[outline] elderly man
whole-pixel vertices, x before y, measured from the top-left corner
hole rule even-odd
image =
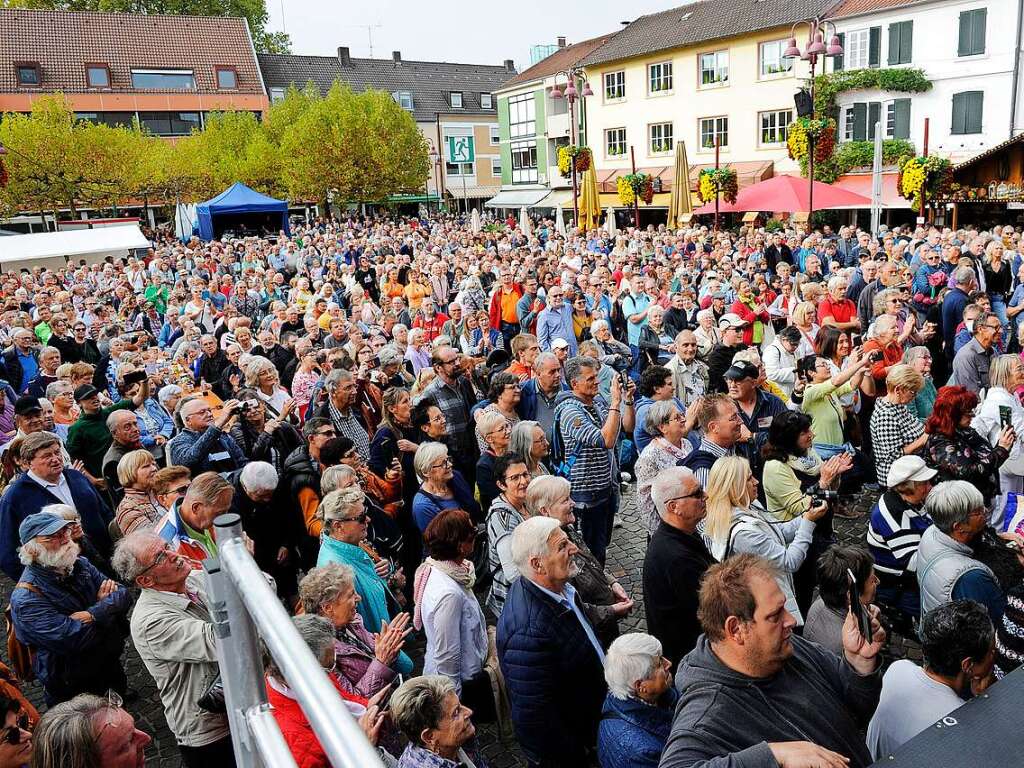
[[[557,396],[565,389],[562,379],[562,366],[553,352],[542,352],[536,355],[533,370],[534,376],[525,382],[521,388],[520,399],[516,409],[521,419],[537,421],[550,439]]]
[[[975,600],[986,607],[994,624],[999,624],[1006,606],[1006,597],[993,571],[975,557],[973,547],[978,541],[988,522],[988,515],[981,492],[967,481],[954,480],[937,484],[926,497],[924,509],[934,523],[921,536],[917,558],[917,578],[921,594],[921,614],[925,613],[944,603],[954,600]]]
[[[212,386],[220,381],[222,374],[231,364],[225,351],[221,349],[216,336],[208,334],[201,337],[200,346],[202,353],[199,362],[199,378]]]
[[[603,670],[604,653],[577,594],[569,581],[578,569],[573,559],[577,550],[555,518],[532,517],[519,524],[512,535],[511,556],[521,576],[511,584],[497,628],[497,654],[508,688],[516,738],[531,765],[567,768],[582,768],[593,764],[593,752],[602,705],[606,692]]]
[[[145,750],[152,740],[148,734],[136,727],[135,719],[109,697],[82,694],[47,710],[32,735],[33,758],[32,763],[36,768],[65,768],[69,765],[89,764],[122,768],[141,768],[145,763]]]
[[[668,768],[697,765],[778,766],[844,768],[863,768],[872,762],[861,734],[877,703],[881,683],[879,654],[886,635],[875,617],[878,609],[871,607],[872,638],[863,638],[851,613],[843,628],[843,656],[838,656],[792,633],[797,621],[785,608],[786,599],[776,580],[781,576],[772,562],[744,552],[709,568],[699,589],[699,617],[704,630],[695,649],[685,657],[676,677],[681,697],[660,766]]]
[[[83,462],[85,468],[91,476],[98,478],[102,476],[103,458],[113,439],[107,424],[107,420],[110,414],[118,410],[134,410],[143,405],[151,392],[148,377],[141,381],[138,390],[132,398],[124,398],[106,407],[101,407],[98,388],[90,384],[82,384],[74,391],[74,400],[82,409],[79,417],[68,429],[67,448],[72,458]]]
[[[118,541],[113,558],[114,568],[125,582],[139,588],[140,593],[130,621],[132,641],[158,689],[168,724],[177,741],[185,765],[197,768],[216,765],[233,766],[235,762],[226,715],[210,713],[197,704],[218,672],[215,631],[210,613],[205,574],[180,551],[152,531],[137,531]]]
[[[219,414],[215,415],[208,400],[196,397],[183,401],[179,406],[178,412],[183,426],[182,431],[168,443],[169,463],[188,467],[194,477],[207,471],[230,472],[243,467],[247,461],[245,454],[229,432],[239,415],[240,403],[233,399],[224,403]]]
[[[970,267],[965,266],[956,268],[951,275],[952,289],[947,293],[942,302],[942,321],[943,345],[947,360],[952,361],[955,355],[954,346],[957,330],[963,318],[965,308],[970,302],[970,296],[977,288],[977,277],[974,270]]]
[[[524,292],[523,287],[514,282],[514,276],[511,269],[506,266],[501,266],[499,276],[500,284],[492,295],[488,310],[490,327],[501,333],[503,340],[503,348],[509,350],[513,338],[520,333],[521,328],[518,317],[518,303]]]
[[[106,578],[85,558],[80,556],[79,546],[71,539],[71,522],[56,514],[42,512],[28,515],[19,525],[20,560],[26,567],[11,596],[12,623],[18,640],[35,651],[33,669],[43,688],[47,705],[51,706],[81,693],[103,694],[112,689],[123,695],[126,691],[126,678],[120,659],[124,646],[123,623],[131,606],[131,598],[125,588]]]
[[[675,353],[665,365],[672,373],[674,395],[683,404],[684,408],[689,408],[709,391],[709,367],[697,358],[698,343],[694,331],[687,329],[678,333],[675,338]]]
[[[4,353],[2,359],[5,372],[4,378],[10,383],[15,392],[21,393],[25,388],[36,376],[39,370],[38,353],[35,348],[36,338],[32,331],[24,328],[19,328],[12,333],[13,347],[8,351]]]
[[[233,487],[231,511],[239,515],[244,531],[254,543],[253,557],[260,569],[275,579],[279,596],[286,600],[298,594],[296,544],[297,526],[294,518],[290,519],[281,513],[287,506],[290,495],[283,484],[278,494],[279,476],[273,465],[262,461],[253,461],[227,478]]]
[[[57,380],[56,371],[61,363],[61,352],[53,346],[46,346],[39,351],[38,362],[39,368],[35,377],[26,384],[24,394],[40,398],[45,396],[47,386]]]
[[[819,303],[818,312],[822,326],[830,326],[851,334],[858,333],[861,329],[860,320],[857,313],[857,306],[851,299],[845,298],[848,287],[848,281],[845,275],[834,275],[827,281],[828,295]]]
[[[705,495],[698,480],[690,470],[684,467],[672,467],[661,472],[652,485],[651,496],[661,520],[650,539],[643,568],[643,589],[648,631],[662,642],[664,657],[676,667],[680,659],[694,647],[700,632],[697,616],[697,593],[701,578],[715,561],[697,531],[697,527],[706,515]]]
[[[878,267],[876,279],[868,283],[859,294],[857,302],[857,314],[860,321],[860,326],[862,330],[868,329],[874,316],[874,299],[879,292],[895,286],[899,280],[899,267],[895,262],[883,261]]]
[[[977,394],[989,388],[989,370],[996,342],[1004,330],[997,314],[981,311],[973,323],[973,338],[956,353],[952,365],[952,377],[950,383],[955,383]]]
[[[206,472],[194,478],[185,493],[153,527],[153,531],[177,551],[198,562],[217,555],[217,548],[212,525],[217,516],[230,511],[233,495],[233,485],[216,472]]]
[[[871,510],[866,540],[874,561],[879,583],[877,593],[879,601],[913,617],[919,616],[920,598],[917,580],[918,548],[922,534],[933,522],[921,509],[932,487],[932,482],[938,471],[926,466],[925,461],[915,454],[898,458],[891,466],[887,478],[887,490]]]
[[[352,440],[358,453],[365,461],[369,461],[370,437],[371,429],[361,409],[357,406],[358,392],[358,384],[352,372],[342,369],[337,369],[330,372],[324,382],[328,395],[327,401],[313,414],[318,417],[330,419],[338,436],[345,436]]]
[[[50,432],[38,432],[25,437],[20,450],[20,458],[29,468],[9,485],[0,499],[0,569],[15,581],[23,571],[16,552],[18,527],[24,519],[48,505],[58,503],[74,507],[81,518],[83,529],[103,557],[109,556],[111,543],[107,527],[114,515],[99,493],[81,472],[66,466],[59,439]]]
[[[107,426],[112,437],[112,441],[102,460],[102,475],[107,485],[107,490],[115,507],[120,501],[123,496],[123,491],[117,477],[117,466],[121,458],[129,452],[135,450],[142,449],[141,436],[135,412],[124,410],[119,410],[110,414],[107,419]]]
[[[724,392],[728,390],[724,377],[725,372],[731,365],[735,354],[747,348],[742,342],[744,330],[748,324],[735,313],[727,313],[721,317],[718,323],[718,328],[721,335],[720,342],[713,348],[708,356],[709,378],[710,390],[714,392]]]
[[[416,315],[411,327],[422,329],[424,334],[424,342],[431,343],[442,334],[442,329],[449,318],[444,313],[438,312],[433,298],[425,296],[420,305],[420,310]]]
[[[737,444],[749,442],[751,436],[744,424],[736,405],[727,395],[717,394],[704,398],[697,414],[697,421],[702,437],[698,449],[688,454],[680,463],[693,471],[702,488],[706,488],[710,470],[716,460],[725,455],[735,455],[737,451]]]
[[[478,401],[473,388],[462,370],[460,353],[450,346],[440,346],[431,351],[431,364],[436,376],[424,389],[417,401],[432,399],[443,413],[449,429],[451,454],[455,467],[472,487],[475,482],[478,448],[470,416],[472,406]]]
[[[547,306],[539,312],[537,320],[537,336],[541,349],[547,351],[552,350],[555,339],[561,339],[567,344],[570,356],[575,356],[578,351],[577,341],[574,330],[571,307],[565,303],[563,287],[559,284],[554,284],[548,291],[546,296]]]

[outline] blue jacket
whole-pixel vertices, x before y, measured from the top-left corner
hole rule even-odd
[[[556,602],[526,578],[520,577],[511,584],[497,628],[497,651],[501,669],[507,683],[516,738],[530,763],[547,768],[575,768],[589,765],[587,751],[595,745],[601,708],[606,692],[602,662],[573,611]]]
[[[219,472],[232,471],[242,468],[248,461],[242,450],[230,434],[212,425],[200,432],[184,429],[167,444],[171,464],[182,465],[189,468],[193,478],[210,470]]]
[[[19,580],[35,585],[42,594],[23,588],[16,588],[11,595],[12,620],[18,639],[36,651],[33,669],[47,692],[47,699],[50,704],[88,689],[98,690],[95,682],[102,681],[112,664],[119,666],[125,635],[123,622],[132,604],[128,590],[121,586],[105,598],[97,600],[97,594],[106,577],[84,557],[79,557],[70,575],[63,579],[52,569],[28,566]],[[70,614],[85,610],[92,614],[94,621],[87,623],[71,619]]]
[[[412,512],[414,520],[419,530],[423,532],[432,519],[443,510],[457,508],[462,509],[468,513],[472,519],[476,520],[480,518],[481,507],[475,500],[473,491],[460,472],[455,470],[449,485],[455,497],[451,499],[444,499],[435,496],[425,491],[421,488],[416,494],[413,501]]]
[[[142,417],[136,411],[136,417],[140,432],[140,439],[143,447],[150,448],[154,446],[156,437],[161,436],[170,439],[174,432],[174,422],[165,410],[155,398],[147,398],[143,404],[148,416],[157,426],[156,431],[151,431]]]
[[[942,330],[946,355],[947,359],[951,360],[955,354],[954,349],[954,341],[957,328],[962,321],[964,309],[969,302],[969,298],[965,292],[958,287],[954,287],[944,298],[942,304]]]
[[[38,512],[45,506],[64,502],[31,478],[24,472],[8,486],[0,501],[0,569],[16,582],[24,569],[16,551],[20,545],[18,530],[21,523],[28,515]],[[74,469],[66,468],[63,473],[67,481],[85,532],[93,544],[104,557],[109,557],[112,548],[107,526],[114,515],[103,499],[84,475]]]
[[[609,694],[605,700],[598,735],[598,747],[599,761],[602,768],[656,768],[670,731],[675,708],[679,695],[675,687],[668,689],[656,707],[634,698],[623,700]]]
[[[521,420],[536,420],[537,400],[537,381],[534,377],[521,384],[521,389],[520,400],[516,408],[517,413]],[[568,391],[568,387],[563,380],[561,384],[560,391]]]

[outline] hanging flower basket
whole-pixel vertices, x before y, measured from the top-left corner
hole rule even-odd
[[[712,202],[719,193],[727,203],[735,203],[738,190],[738,183],[736,171],[728,167],[715,169],[702,169],[699,174],[698,185],[698,196],[702,203]]]
[[[572,145],[568,145],[559,148],[558,153],[558,169],[563,178],[567,178],[571,176],[573,165],[575,165],[575,169],[578,175],[585,172],[591,167],[592,161],[592,154],[588,147]]]
[[[898,162],[899,171],[897,181],[897,186],[901,196],[910,201],[913,208],[919,209],[923,191],[926,199],[944,198],[953,187],[952,163],[947,159],[935,156],[921,157],[909,157],[900,158]]]
[[[632,206],[637,198],[649,205],[652,201],[654,193],[652,175],[645,173],[636,173],[634,174],[626,174],[618,178],[616,183],[620,202],[625,206]]]
[[[815,139],[815,161],[821,163],[827,161],[831,156],[835,148],[836,122],[830,118],[811,119],[806,117],[802,117],[790,123],[788,130],[787,147],[790,159],[802,162],[806,160],[808,153],[811,137]]]

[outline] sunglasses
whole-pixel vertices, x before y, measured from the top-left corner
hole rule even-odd
[[[366,523],[369,519],[369,514],[365,512],[358,516],[341,518],[334,521],[340,523],[353,522],[357,522],[361,524]]]

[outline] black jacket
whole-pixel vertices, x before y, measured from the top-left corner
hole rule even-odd
[[[283,479],[286,460],[294,450],[304,443],[296,427],[283,421],[270,435],[261,429],[257,433],[247,425],[236,423],[229,432],[249,460],[267,462],[273,465],[279,474],[279,478]]]
[[[227,476],[234,490],[230,511],[239,514],[244,532],[252,539],[254,547],[254,559],[261,570],[275,578],[279,596],[286,597],[297,594],[297,569],[298,559],[295,549],[298,531],[294,521],[289,517],[286,505],[281,503],[285,495],[280,485],[272,501],[268,503],[256,503],[245,493],[240,480],[242,470],[236,470]],[[283,565],[278,563],[277,554],[282,547],[288,550],[288,557]]]
[[[212,385],[220,381],[221,377],[224,372],[231,364],[225,352],[219,348],[213,357],[203,354],[200,362],[199,373],[200,379]]]
[[[708,356],[707,362],[709,370],[709,385],[712,392],[723,393],[727,391],[727,386],[724,379],[724,374],[729,368],[736,353],[746,349],[747,345],[741,343],[731,347],[721,344],[715,345]]]
[[[664,657],[672,662],[673,668],[677,669],[680,659],[693,648],[702,630],[697,617],[699,583],[705,571],[716,562],[699,536],[687,533],[661,522],[649,542],[643,570],[643,592],[648,632],[661,641]]]

